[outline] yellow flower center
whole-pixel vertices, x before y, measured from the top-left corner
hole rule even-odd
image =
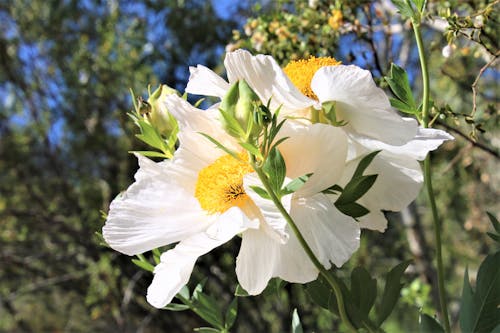
[[[253,172],[253,168],[245,161],[246,156],[241,153],[240,160],[236,159],[230,155],[225,155],[219,158],[199,172],[195,190],[195,196],[204,210],[211,214],[218,213],[223,213],[233,206],[243,207],[250,199],[243,189],[243,176],[248,173]]]
[[[296,87],[305,95],[313,99],[317,100],[318,98],[314,93],[311,88],[311,82],[314,75],[319,68],[327,66],[334,66],[342,63],[331,57],[323,57],[317,58],[313,56],[308,59],[304,60],[292,61],[287,65],[285,66],[284,71],[285,73]]]

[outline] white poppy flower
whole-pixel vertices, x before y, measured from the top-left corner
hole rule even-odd
[[[391,107],[389,100],[382,89],[378,88],[372,78],[370,72],[353,65],[345,66],[331,58],[313,58],[290,63],[283,71],[271,56],[262,55],[252,56],[248,51],[238,50],[227,54],[224,62],[229,82],[245,79],[265,103],[270,99],[273,107],[282,106],[281,115],[293,117],[310,117],[311,109],[320,109],[323,102],[335,102],[337,120],[348,122],[345,126],[340,127],[349,138],[348,165],[339,184],[344,186],[352,175],[358,162],[363,155],[375,150],[382,150],[366,171],[379,174],[373,188],[360,200],[371,212],[360,219],[362,227],[381,231],[385,230],[387,222],[381,210],[398,211],[405,208],[418,194],[424,181],[419,161],[445,141],[454,139],[444,131],[419,128],[415,119],[400,117]],[[222,97],[229,84],[204,66],[190,67],[191,75],[185,91],[196,94]]]
[[[197,258],[241,233],[242,243],[236,266],[238,279],[243,288],[251,294],[258,294],[265,288],[270,278],[278,277],[291,282],[305,283],[314,280],[318,273],[278,210],[270,200],[265,200],[252,190],[253,185],[262,186],[259,179],[248,164],[226,154],[198,133],[206,133],[233,151],[241,150],[231,137],[221,130],[215,109],[203,111],[197,109],[173,94],[164,100],[167,108],[178,121],[180,129],[179,138],[180,146],[171,160],[157,163],[138,155],[140,168],[136,175],[136,180],[125,193],[113,201],[103,231],[104,238],[112,248],[129,255],[138,254],[162,246],[178,242],[176,246],[161,255],[161,261],[155,268],[153,281],[148,290],[147,300],[157,308],[165,306],[188,281]],[[340,129],[320,124],[305,126],[296,124],[283,129],[282,135],[291,137],[278,146],[287,165],[287,180],[313,172],[308,182],[296,192],[282,198],[282,204],[291,215],[319,260],[327,268],[333,263],[340,267],[359,246],[359,226],[353,219],[338,212],[332,203],[321,191],[338,181],[343,171],[347,154],[347,137]]]

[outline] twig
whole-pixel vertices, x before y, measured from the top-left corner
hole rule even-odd
[[[493,58],[481,68],[475,80],[471,86],[473,95],[472,96],[473,102],[473,106],[471,114],[471,118],[475,115],[477,108],[476,100],[477,98],[477,91],[476,89],[480,79],[483,74],[486,70],[488,68],[492,65],[498,60],[498,56],[500,55],[500,51],[497,51]]]
[[[462,132],[458,129],[438,120],[437,119],[436,123],[441,126],[450,131],[453,132],[463,138],[469,142],[474,146],[490,154],[495,157],[495,158],[500,159],[500,154],[492,148],[489,147],[481,143],[475,141],[469,137],[469,136]]]

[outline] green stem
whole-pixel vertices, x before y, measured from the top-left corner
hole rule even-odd
[[[442,256],[441,227],[441,223],[438,214],[432,183],[431,172],[430,155],[428,155],[424,161],[424,180],[429,200],[431,207],[434,225],[434,230],[436,246],[438,285],[439,298],[443,324],[444,323],[446,333],[451,333],[444,280],[444,272]],[[412,19],[414,33],[415,35],[420,60],[422,75],[423,88],[422,107],[421,123],[424,128],[429,128],[429,76],[426,59],[424,51],[422,36],[420,28],[420,23]]]
[[[339,310],[340,318],[348,327],[351,332],[358,332],[349,319],[346,312],[344,303],[340,287],[337,282],[333,279],[317,258],[312,250],[309,246],[295,223],[282,204],[280,200],[274,192],[268,181],[268,179],[264,172],[255,163],[253,156],[252,156],[251,164],[271,198],[271,199],[285,219],[314,265],[319,271],[321,275],[330,285],[333,289],[335,294]]]

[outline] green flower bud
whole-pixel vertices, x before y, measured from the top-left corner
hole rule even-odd
[[[169,113],[164,104],[163,101],[167,96],[174,94],[179,94],[176,90],[171,88],[166,85],[160,85],[150,96],[147,101],[150,107],[150,111],[146,115],[149,122],[152,126],[156,128],[159,133],[165,135],[167,138],[170,134],[177,126],[175,118]]]
[[[220,110],[222,117],[221,121],[226,131],[231,135],[245,141],[259,134],[262,128],[261,125],[254,121],[255,117],[255,113],[259,111],[259,107],[261,102],[258,96],[244,80],[240,80],[232,85],[222,100],[220,106]]]

